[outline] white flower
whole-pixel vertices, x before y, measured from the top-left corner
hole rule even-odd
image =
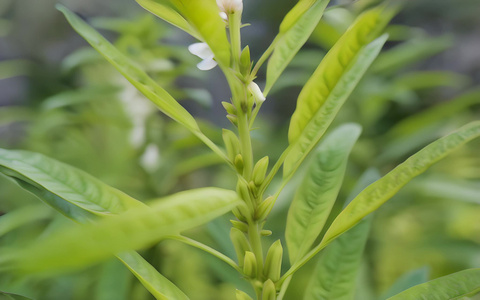
[[[206,43],[194,43],[188,47],[189,52],[203,59],[197,66],[200,70],[209,70],[214,68],[217,64],[217,63],[214,59],[214,54]]]
[[[258,85],[252,81],[252,82],[249,83],[248,88],[248,89],[253,96],[256,102],[262,102],[266,100],[266,99]]]
[[[230,13],[238,12],[243,10],[243,1],[241,0],[216,0],[217,6],[219,7],[220,11],[226,14],[227,15]],[[221,17],[224,18],[224,15],[221,14]]]

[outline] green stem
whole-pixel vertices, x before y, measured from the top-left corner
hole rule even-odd
[[[239,70],[239,64],[241,52],[241,37],[240,33],[241,21],[241,12],[234,12],[229,15],[229,25],[230,41],[232,49],[232,53],[234,64],[234,68],[235,70]]]
[[[256,64],[252,71],[251,76],[253,78],[255,77],[258,72],[260,68],[263,64],[269,57],[272,53],[276,46],[278,39],[279,41],[279,36],[277,36],[272,42],[265,52],[262,55]]]
[[[276,300],[283,300],[284,294],[285,296],[286,291],[288,288],[290,282],[292,278],[292,276],[291,276],[287,278],[283,283],[280,290],[279,295],[278,295]]]
[[[248,224],[249,226],[249,230],[248,230],[250,242],[253,252],[255,255],[257,262],[257,272],[258,270],[257,279],[261,279],[263,271],[263,251],[261,242],[261,238],[259,224],[255,221]]]
[[[191,246],[195,247],[204,251],[218,258],[226,263],[236,270],[238,272],[243,272],[241,268],[231,259],[225,255],[214,249],[195,240],[180,235],[176,236],[168,236],[167,238],[174,240],[176,240]]]
[[[253,167],[253,152],[251,142],[250,132],[248,119],[247,114],[240,109],[238,115],[238,124],[239,138],[241,146],[241,150],[244,163],[244,170],[243,175],[247,183],[251,178]]]

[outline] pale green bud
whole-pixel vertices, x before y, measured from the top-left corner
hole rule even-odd
[[[263,236],[268,236],[272,235],[272,231],[270,230],[261,230],[260,234]]]
[[[238,126],[238,119],[236,115],[227,114],[229,115],[226,116],[229,121],[236,127]]]
[[[260,186],[263,182],[265,178],[266,174],[268,168],[269,160],[268,156],[265,156],[256,163],[254,168],[253,171],[253,180],[255,184],[255,185]]]
[[[273,207],[274,204],[276,199],[275,198],[274,196],[269,196],[271,197],[268,197],[260,204],[255,212],[255,219],[258,220],[264,220],[268,215]]]
[[[243,174],[244,164],[243,158],[241,154],[237,154],[234,159],[234,164],[236,169],[239,174]]]
[[[236,137],[235,133],[229,130],[223,128],[222,133],[223,141],[224,141],[228,156],[231,161],[234,162],[235,158],[235,157],[240,151],[240,143],[237,136]]]
[[[240,72],[245,76],[246,76],[250,73],[251,69],[251,64],[250,51],[248,46],[246,46],[243,50],[241,54],[240,61]]]
[[[273,243],[269,249],[266,257],[264,271],[264,275],[274,281],[278,281],[280,277],[281,273],[281,269],[283,252],[283,248],[279,239],[277,241]]]
[[[231,115],[235,115],[237,114],[237,110],[235,106],[232,104],[228,102],[221,102],[223,106],[227,112],[227,113]]]
[[[276,291],[275,284],[271,281],[273,280],[268,279],[264,284],[263,287],[262,296],[262,300],[275,300],[276,298]]]
[[[242,291],[237,289],[236,292],[236,300],[253,300],[249,295]]]
[[[235,220],[230,220],[230,221],[234,227],[238,229],[243,232],[247,233],[248,231],[248,224],[247,224],[244,222],[239,221]]]
[[[237,192],[241,199],[242,199],[247,203],[252,203],[252,201],[249,190],[248,186],[245,182],[240,180],[237,184]]]
[[[237,255],[239,267],[243,266],[245,253],[251,250],[250,244],[249,243],[244,233],[238,229],[234,227],[232,227],[230,231],[230,238],[234,246]]]
[[[247,277],[253,278],[256,277],[257,273],[257,261],[254,253],[250,251],[246,251],[248,252],[245,252],[243,269],[244,273]]]

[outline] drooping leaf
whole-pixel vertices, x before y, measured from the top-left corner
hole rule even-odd
[[[392,197],[405,185],[411,180],[425,171],[432,165],[471,140],[480,136],[480,121],[475,121],[464,126],[457,131],[450,134],[430,144],[409,158],[386,175],[362,191],[336,218],[322,240],[320,247],[324,246],[357,223],[366,216],[377,209],[388,200]]]
[[[32,300],[32,299],[27,297],[15,294],[8,293],[2,292],[0,290],[0,300]]]
[[[416,300],[420,299],[425,300],[429,300],[448,299],[452,300],[471,299],[470,297],[480,294],[480,269],[468,269],[432,280],[428,282],[415,286],[401,293],[387,299],[390,300]]]
[[[182,291],[166,278],[163,276],[137,252],[131,251],[130,252],[126,252],[116,255],[119,260],[122,261],[144,286],[156,299],[166,300],[170,299],[187,300],[189,299]]]
[[[4,252],[7,259],[5,263],[8,267],[28,272],[48,270],[60,270],[78,267],[101,260],[115,253],[143,248],[152,245],[167,236],[177,234],[182,231],[201,225],[231,210],[240,203],[236,192],[215,188],[202,188],[178,193],[156,201],[149,207],[143,207],[129,210],[121,214],[102,219],[97,222],[65,229],[32,245],[27,249],[13,249]]]
[[[10,150],[0,149],[0,172],[16,181],[19,185],[37,196],[48,204],[59,210],[68,217],[83,222],[95,215],[104,216],[122,212],[128,209],[144,206],[141,202],[114,188],[107,185],[90,175],[76,168],[47,157],[42,154],[19,150]]]
[[[430,271],[428,267],[424,267],[422,268],[416,269],[405,274],[400,277],[388,290],[385,294],[380,297],[380,300],[383,300],[395,295],[408,289],[414,286],[422,284],[428,281]]]
[[[343,181],[349,154],[360,134],[361,130],[360,126],[353,124],[348,124],[340,127],[331,133],[320,146],[311,163],[308,171],[299,187],[296,195],[289,209],[285,234],[290,260],[293,263],[307,253],[310,248],[322,230],[334,204]]]
[[[167,92],[162,88],[142,70],[126,57],[117,49],[95,30],[81,19],[62,5],[57,5],[57,9],[61,11],[75,30],[94,48],[108,61],[129,81],[143,94],[154,103],[157,105],[160,110],[168,116],[194,132],[199,132],[198,126],[194,118]]]
[[[304,295],[304,299],[353,299],[352,294],[355,291],[357,275],[360,267],[362,256],[371,225],[372,219],[368,218],[360,223],[333,242],[326,248],[321,256],[313,273]],[[357,193],[380,177],[377,171],[373,169],[368,169],[361,177],[347,199],[347,204],[353,199]]]
[[[197,34],[185,18],[169,4],[169,1],[165,0],[155,0],[157,1],[149,0],[136,0],[137,3],[145,9],[158,17],[179,28],[186,32],[195,37],[197,36]]]
[[[349,300],[353,299],[353,294],[355,290],[355,286],[358,270],[360,266],[363,252],[368,236],[371,223],[371,218],[363,220],[329,245],[323,252],[312,275],[311,279],[304,296],[305,300],[313,299],[322,300],[336,299],[341,300]]]
[[[263,94],[268,94],[268,93],[287,66],[300,49],[308,39],[320,20],[327,5],[330,0],[300,0],[297,4],[287,15],[281,25],[281,29],[275,41],[275,48],[267,66],[266,86]]]

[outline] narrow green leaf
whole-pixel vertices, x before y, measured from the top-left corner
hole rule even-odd
[[[167,92],[162,88],[142,70],[126,57],[117,49],[95,30],[81,19],[62,5],[57,5],[57,9],[61,11],[75,30],[94,48],[108,61],[129,81],[143,94],[154,103],[158,106],[160,110],[168,116],[194,132],[198,132],[199,128],[194,118]]]
[[[163,300],[175,299],[182,300],[187,300],[189,299],[182,291],[166,278],[163,276],[137,252],[131,251],[116,255],[118,259],[124,263],[129,269],[139,280],[144,286],[156,299]]]
[[[361,132],[360,126],[355,124],[347,124],[338,128],[334,131],[323,141],[311,162],[310,167],[302,182],[292,203],[288,212],[287,222],[285,235],[290,259],[292,263],[304,256],[308,251],[322,230],[334,204],[343,181],[349,154]]]
[[[2,292],[0,290],[0,300],[32,300],[32,299],[27,297],[15,294],[8,293]]]
[[[409,158],[386,175],[365,189],[342,211],[334,221],[322,240],[320,247],[322,247],[353,226],[366,216],[377,209],[388,200],[392,197],[405,185],[411,180],[425,171],[432,165],[463,145],[473,139],[480,136],[480,121],[475,121],[464,126],[457,131],[430,144]]]
[[[221,19],[216,1],[212,0],[170,0],[178,9],[194,28],[198,31],[200,39],[208,44],[215,56],[216,61],[221,65],[225,67],[230,67],[230,44],[227,38],[224,21]]]
[[[474,296],[480,293],[480,269],[470,269],[462,271],[438,278],[434,280],[415,286],[401,293],[387,299],[390,300],[419,300],[417,299],[427,300],[450,299],[450,300],[471,299],[470,297]]]
[[[284,178],[288,178],[294,173],[301,163],[318,142],[326,131],[340,109],[352,91],[371,63],[378,54],[383,46],[387,38],[386,36],[382,36],[365,47],[363,47],[355,54],[355,58],[348,69],[344,69],[339,63],[338,66],[343,71],[339,80],[336,82],[334,87],[327,88],[327,80],[330,81],[336,74],[328,75],[334,72],[335,68],[328,68],[328,72],[323,66],[331,65],[332,60],[338,64],[337,58],[331,55],[322,62],[317,70],[302,91],[299,97],[296,110],[292,118],[289,131],[290,149],[284,163]],[[347,45],[343,49],[350,49],[347,43]]]
[[[317,263],[315,270],[312,274],[311,278],[304,295],[304,299],[353,299],[352,294],[355,290],[357,274],[361,264],[361,260],[371,224],[371,218],[363,221],[340,237],[327,247]],[[360,191],[380,177],[379,173],[374,169],[368,169],[360,178],[348,197],[345,205],[347,205]]]
[[[414,286],[428,282],[430,270],[427,266],[422,268],[416,269],[407,273],[403,275],[398,279],[396,281],[379,299],[384,300],[388,298],[406,290]]]
[[[122,212],[128,209],[144,206],[141,202],[114,188],[107,185],[90,175],[78,169],[47,157],[41,154],[25,151],[0,149],[0,172],[13,179],[21,186],[31,192],[50,205],[59,210],[68,217],[83,222],[95,215],[104,216]]]
[[[280,27],[280,32],[275,40],[275,48],[267,66],[266,86],[264,92],[267,95],[284,70],[308,39],[320,20],[327,5],[330,0],[300,0],[297,4],[286,16]]]
[[[122,214],[109,217],[90,224],[65,229],[32,245],[27,249],[13,249],[4,253],[7,258],[6,266],[26,272],[67,269],[83,266],[103,259],[115,253],[143,248],[152,245],[168,235],[174,235],[180,232],[203,224],[231,210],[239,204],[240,200],[235,192],[216,188],[202,188],[178,193],[156,201],[149,207],[143,207],[129,210]]]
[[[328,300],[332,299],[339,300],[351,300],[355,291],[355,285],[357,277],[357,273],[361,263],[362,256],[369,232],[371,223],[371,218],[362,221],[333,242],[325,249],[317,264],[305,293],[304,298],[306,300],[312,299],[323,300]]]
[[[167,0],[155,0],[157,1],[149,0],[136,0],[136,2],[146,10],[169,23],[179,28],[193,36],[196,37],[197,33],[193,30],[190,24],[186,21],[184,17],[173,8],[169,4]]]
[[[46,206],[42,204],[33,205],[22,207],[7,213],[7,214],[0,216],[0,237],[9,232],[25,224],[31,223],[40,220],[49,218],[52,214],[52,210]]]

